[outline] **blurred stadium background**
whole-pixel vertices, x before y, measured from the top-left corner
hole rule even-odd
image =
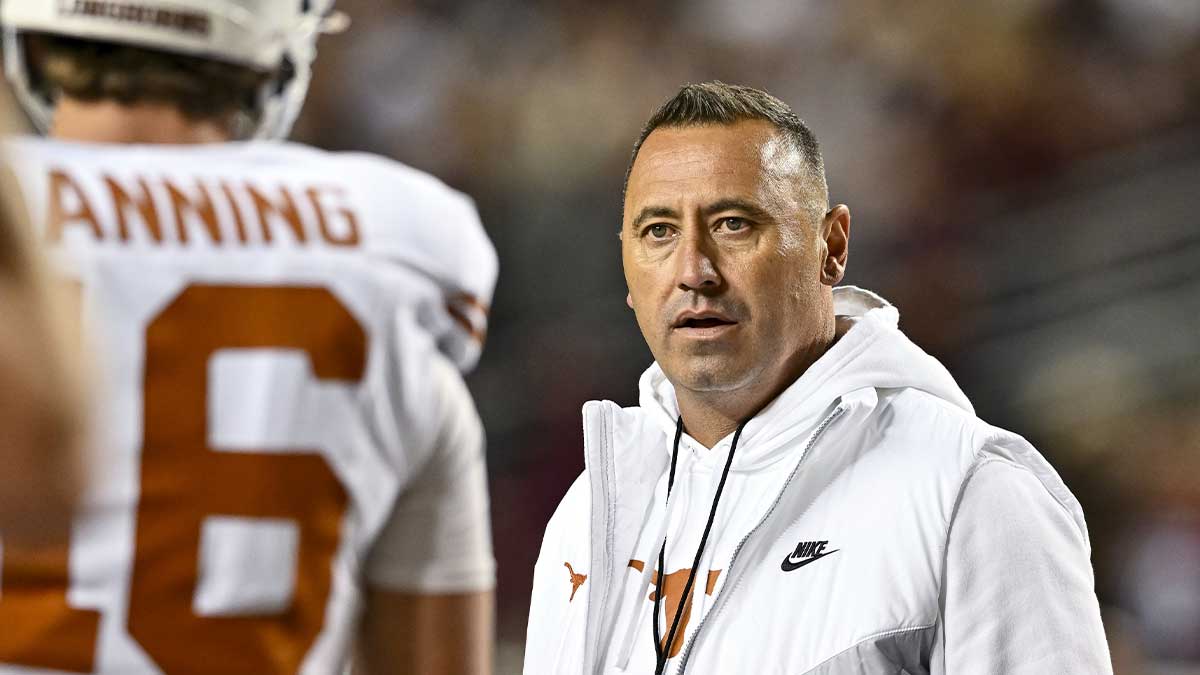
[[[762,87],[791,103],[822,140],[834,200],[850,204],[854,217],[848,282],[875,289],[900,307],[905,331],[950,366],[984,418],[1026,434],[1052,460],[1083,502],[1091,526],[1097,581],[1119,675],[1200,671],[1200,338],[1200,0],[696,0],[685,2],[550,0],[339,0],[355,22],[349,34],[326,38],[298,138],[326,148],[378,151],[432,172],[475,198],[502,258],[501,278],[485,360],[470,381],[487,428],[500,588],[501,673],[518,672],[531,577],[543,525],[582,465],[579,408],[589,398],[636,402],[636,378],[651,359],[624,300],[618,245],[620,183],[632,142],[651,110],[683,83],[716,79]]]

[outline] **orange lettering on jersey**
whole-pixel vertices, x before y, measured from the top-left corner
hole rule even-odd
[[[652,582],[656,588],[646,599],[651,602],[655,601],[660,590],[664,593],[666,626],[664,626],[660,644],[665,647],[670,629],[670,622],[673,621],[680,604],[687,578],[691,571],[690,567],[666,574],[665,583],[660,585],[659,572],[653,573]],[[689,596],[684,603],[675,640],[672,644],[669,657],[675,657],[681,651],[690,617],[693,599]],[[707,576],[705,594],[712,595],[722,570],[710,570]],[[630,560],[628,566],[638,571],[644,571],[644,562],[637,560]]]
[[[67,224],[88,226],[96,240],[102,241],[104,237],[103,232],[85,193],[68,173],[59,169],[52,169],[49,173],[49,181],[46,236],[50,243],[60,242],[64,228]]]
[[[294,199],[286,187],[280,185],[279,192],[282,198],[282,206],[272,201],[265,195],[250,184],[246,184],[246,189],[251,197],[256,209],[264,242],[269,243],[274,239],[269,220],[282,221],[290,228],[297,242],[304,243],[308,240]]]
[[[151,238],[156,243],[162,243],[162,232],[157,211],[148,186],[144,178],[138,177],[136,182],[139,192],[135,197],[130,195],[128,191],[112,177],[105,175],[103,180],[109,191],[117,218],[119,238],[121,242],[128,242],[130,238],[130,231],[128,213],[130,207],[134,207]]]
[[[230,212],[233,216],[239,242],[244,244],[248,242],[245,224],[240,207],[231,187],[225,183],[221,183],[220,187],[229,205]]]
[[[185,216],[190,213],[202,224],[212,243],[217,244],[223,243],[219,221],[209,192],[200,181],[195,182],[199,197],[194,199],[173,184],[170,179],[165,179],[164,184],[170,199],[174,213],[179,243],[188,243],[188,230]]]
[[[306,190],[306,194],[313,208],[317,215],[320,234],[328,244],[342,246],[356,246],[359,242],[359,233],[357,215],[347,206],[341,206],[333,211],[340,215],[344,223],[344,233],[339,237],[330,231],[330,219],[321,198],[321,188],[311,187]],[[338,197],[344,197],[343,191],[338,188],[326,188],[325,192]]]

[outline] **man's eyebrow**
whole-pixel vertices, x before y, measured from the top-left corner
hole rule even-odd
[[[718,213],[728,211],[740,211],[755,220],[762,221],[769,221],[774,218],[764,209],[748,201],[737,198],[725,198],[706,206],[702,210],[703,215],[708,218]]]
[[[647,220],[653,218],[670,218],[679,219],[679,214],[671,208],[663,206],[650,206],[642,209],[630,225],[631,229],[636,229]]]

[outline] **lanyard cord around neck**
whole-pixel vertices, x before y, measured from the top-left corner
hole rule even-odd
[[[661,643],[659,622],[658,618],[661,600],[666,592],[665,554],[666,544],[665,537],[658,557],[658,580],[654,603],[652,628],[657,662],[655,675],[661,675],[664,671],[683,614],[690,601],[690,596],[723,491],[729,473],[740,436],[748,420],[737,427],[710,510],[707,522],[695,555],[694,561],[672,620],[665,645]],[[683,426],[681,415],[677,422],[677,427],[673,445],[671,465],[668,479],[667,494],[668,500],[672,491]]]

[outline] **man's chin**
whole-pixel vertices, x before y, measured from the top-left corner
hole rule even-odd
[[[663,368],[669,381],[677,388],[681,388],[697,393],[715,393],[735,391],[748,385],[754,378],[745,371],[731,369],[725,364],[687,364],[680,368]]]

